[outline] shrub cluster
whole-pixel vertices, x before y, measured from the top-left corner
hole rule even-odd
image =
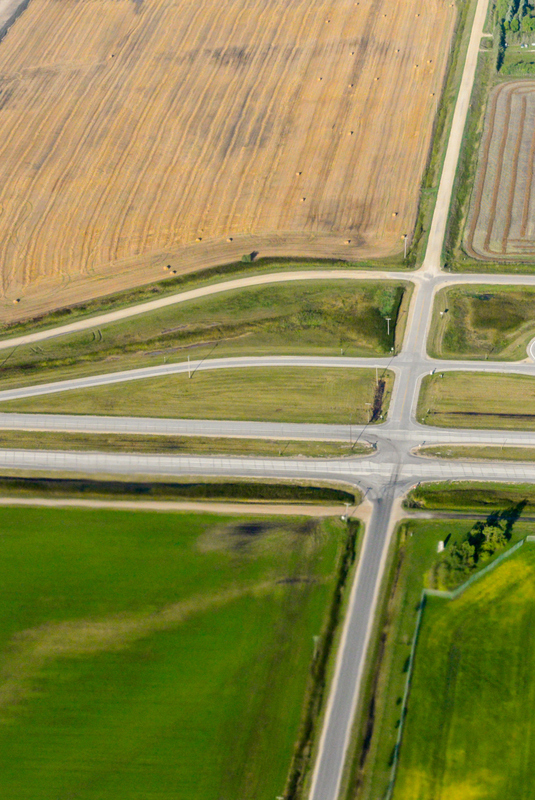
[[[499,524],[490,524],[483,522],[476,522],[464,541],[453,544],[443,561],[449,584],[456,584],[470,575],[479,564],[488,560],[499,551],[504,549],[507,544],[508,540],[504,527]]]
[[[500,513],[494,513],[488,516],[485,521],[476,521],[464,539],[454,543],[444,551],[444,555],[437,563],[435,570],[436,583],[448,588],[452,588],[458,585],[468,578],[475,570],[507,547],[511,539],[514,525],[526,504],[525,500]]]

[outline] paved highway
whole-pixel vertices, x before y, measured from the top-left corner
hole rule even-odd
[[[390,419],[386,424],[367,426],[352,426],[340,424],[274,423],[216,420],[201,420],[140,417],[122,417],[50,414],[0,413],[0,430],[22,430],[100,433],[119,433],[192,436],[338,441],[353,442],[357,438],[378,445],[377,459],[383,458],[383,446],[394,442],[404,451],[408,452],[423,444],[465,444],[522,445],[535,447],[535,432],[433,428],[419,423],[412,419],[405,429],[394,428]]]

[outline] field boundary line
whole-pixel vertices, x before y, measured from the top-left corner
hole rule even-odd
[[[535,535],[528,535],[503,553],[481,570],[472,575],[463,583],[453,591],[440,590],[427,588],[422,590],[408,664],[407,675],[400,713],[400,721],[396,743],[394,749],[394,755],[390,780],[384,800],[392,800],[398,766],[400,750],[412,679],[416,649],[427,599],[427,597],[438,597],[448,600],[454,600],[460,596],[474,583],[486,575],[515,553],[526,543],[535,543]]]
[[[406,682],[401,706],[400,721],[396,743],[394,747],[394,755],[388,788],[385,796],[385,800],[391,800],[393,794],[398,764],[404,725],[404,721],[406,714],[412,676],[417,643],[421,626],[426,599],[425,590],[423,590],[420,600],[417,618],[409,658]]]

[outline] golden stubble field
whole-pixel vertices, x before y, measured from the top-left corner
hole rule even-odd
[[[0,45],[0,313],[8,321],[164,277],[169,263],[178,273],[227,262],[255,249],[262,255],[334,256],[353,259],[386,256],[400,251],[403,237],[415,224],[420,181],[429,149],[437,96],[441,89],[456,12],[453,0],[336,0],[288,0],[139,0],[33,0]]]
[[[472,257],[507,262],[531,262],[535,257],[534,179],[535,163],[535,82],[531,80],[519,80],[502,83],[494,89],[489,101],[485,123],[485,130],[479,157],[478,173],[472,198],[470,220],[466,233],[466,250]]]

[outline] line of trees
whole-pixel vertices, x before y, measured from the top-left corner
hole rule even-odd
[[[497,0],[496,7],[496,17],[498,25],[502,26],[505,32],[520,33],[529,33],[535,31],[535,6],[533,0]]]

